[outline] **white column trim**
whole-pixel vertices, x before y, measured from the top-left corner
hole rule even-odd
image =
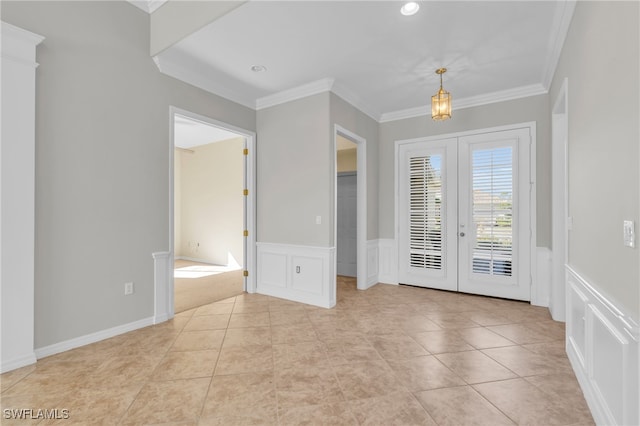
[[[34,303],[35,297],[35,129],[36,74],[36,46],[43,41],[43,37],[1,21],[2,42],[0,48],[0,55],[2,59],[1,103],[0,170],[0,277],[0,372],[6,372],[35,362],[34,339],[35,315]]]
[[[166,289],[173,286],[170,285],[173,269],[172,252],[156,252],[152,254],[154,261],[154,312],[153,323],[157,324],[168,320],[174,317],[174,295],[173,291],[167,293]]]

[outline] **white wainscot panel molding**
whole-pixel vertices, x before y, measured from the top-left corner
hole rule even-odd
[[[173,262],[171,252],[153,252],[152,256],[154,260],[154,324],[162,323],[174,317],[174,289],[171,283],[173,279]]]
[[[640,424],[639,357],[639,342],[640,328],[637,322],[607,298],[592,284],[583,279],[575,270],[567,265],[567,330],[566,343],[567,353],[596,423],[610,425],[636,425]]]
[[[551,287],[551,258],[552,254],[550,249],[545,247],[536,247],[536,257],[535,270],[533,275],[534,283],[531,290],[531,304],[536,306],[549,307],[549,303]],[[564,319],[554,318],[556,320],[564,321]]]
[[[335,248],[327,247],[316,247],[269,243],[257,243],[257,293],[331,309],[336,303],[336,289],[335,256]]]
[[[370,288],[378,283],[379,253],[379,244],[378,240],[367,240],[367,272],[366,289]]]
[[[378,275],[378,280],[380,283],[393,284],[398,284],[398,251],[397,244],[395,239],[378,239],[379,266]]]

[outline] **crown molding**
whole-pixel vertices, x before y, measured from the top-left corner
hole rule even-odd
[[[159,71],[164,74],[175,78],[181,81],[209,92],[213,94],[252,109],[255,109],[255,103],[253,99],[244,97],[236,92],[231,90],[226,86],[219,84],[213,79],[193,69],[189,69],[179,64],[160,57],[162,55],[157,55],[152,58]]]
[[[167,2],[169,0],[126,0],[131,4],[136,7],[144,11],[149,14],[153,13],[156,10]]]
[[[457,110],[507,101],[544,94],[549,91],[540,84],[535,84],[524,86],[511,89],[484,94],[457,100],[453,97],[452,110]],[[426,105],[404,110],[390,112],[382,114],[379,121],[380,123],[423,116],[430,114],[430,105]]]
[[[424,106],[417,107],[401,110],[389,112],[381,114],[379,121],[381,123],[423,116],[427,115],[430,111],[430,107]]]
[[[485,105],[499,102],[503,102],[547,93],[547,89],[540,83],[518,87],[501,91],[493,92],[460,99],[456,104],[455,99],[452,106],[454,110],[467,108]]]
[[[380,120],[381,114],[378,110],[374,108],[364,101],[357,95],[343,84],[337,81],[334,84],[331,90],[335,95],[341,98],[345,101],[377,122]]]
[[[562,2],[558,2],[552,28],[558,29],[549,39],[549,43],[548,50],[549,54],[547,58],[541,79],[543,87],[547,90],[550,88],[551,83],[553,79],[570,25],[576,5],[576,0],[566,0]]]
[[[326,78],[320,80],[272,94],[258,99],[255,102],[255,109],[258,110],[274,106],[321,93],[331,91],[334,84],[334,79],[330,78]]]

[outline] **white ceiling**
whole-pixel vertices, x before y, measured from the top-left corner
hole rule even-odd
[[[444,76],[444,88],[452,93],[454,109],[547,92],[573,9],[570,3],[559,1],[420,1],[420,11],[409,18],[400,14],[402,1],[249,1],[168,49],[155,58],[162,71],[242,104],[258,109],[306,95],[330,89],[374,118],[381,121],[426,113],[431,97],[440,85],[434,70],[445,66],[449,70]],[[250,68],[257,64],[265,66],[267,71],[255,74]]]
[[[178,115],[175,115],[174,126],[174,145],[177,147],[187,149],[224,140],[240,137],[239,135],[211,125],[189,118]]]

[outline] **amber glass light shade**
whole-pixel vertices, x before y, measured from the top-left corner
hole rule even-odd
[[[445,120],[451,118],[451,94],[443,89],[442,84],[442,75],[447,71],[446,68],[439,68],[436,72],[440,77],[440,88],[436,95],[432,96],[432,119],[438,121]]]

